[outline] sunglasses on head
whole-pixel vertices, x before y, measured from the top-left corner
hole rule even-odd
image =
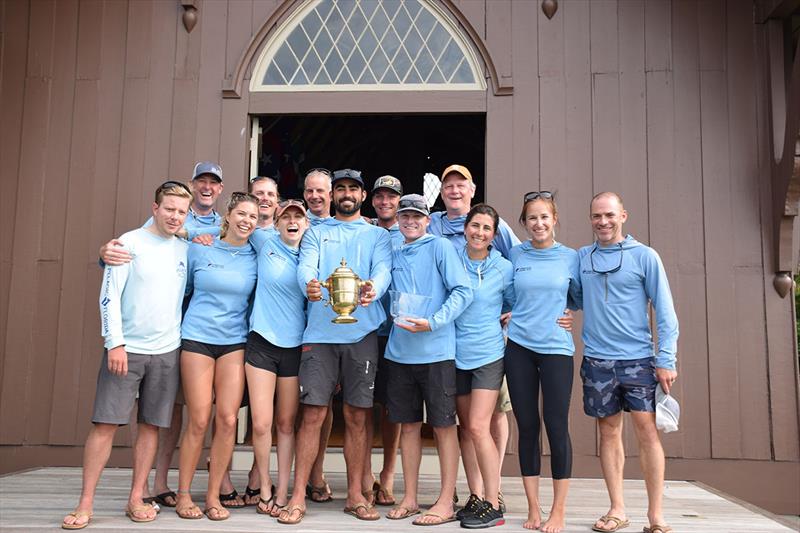
[[[352,178],[361,178],[361,172],[357,170],[347,169],[345,170],[338,170],[333,173],[333,179]]]
[[[333,176],[332,175],[332,172],[328,169],[320,167],[316,168],[313,168],[308,171],[307,170],[306,176],[308,176],[314,173],[321,173],[329,177]]]
[[[532,191],[524,194],[524,201],[525,203],[539,199],[553,199],[553,194],[549,191]]]
[[[398,209],[402,209],[411,208],[418,209],[426,211],[428,210],[428,206],[425,202],[421,200],[410,199],[406,199],[399,202]]]
[[[303,201],[295,199],[288,199],[282,201],[278,203],[278,207],[282,209],[286,207],[293,206],[302,207],[300,208],[305,208],[305,204]]]

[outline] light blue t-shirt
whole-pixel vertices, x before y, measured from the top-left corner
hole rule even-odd
[[[124,344],[127,351],[142,354],[162,354],[180,347],[181,331],[181,307],[187,275],[187,243],[176,237],[165,238],[142,228],[123,234],[120,238],[124,246],[132,255],[131,262],[117,266],[105,266],[99,301],[101,316],[101,333],[105,338],[104,347],[110,349]]]
[[[418,309],[420,318],[427,318],[432,331],[415,333],[407,331],[393,324],[385,354],[386,359],[405,364],[425,364],[455,359],[456,348],[454,322],[472,301],[473,295],[469,280],[454,248],[445,239],[426,234],[411,243],[404,244],[393,251],[392,277],[391,290],[430,297],[424,310]]]
[[[348,265],[363,281],[372,280],[376,294],[375,301],[366,307],[357,307],[352,316],[359,322],[351,324],[335,324],[330,321],[338,316],[330,306],[325,306],[325,301],[309,302],[307,326],[303,336],[303,343],[321,343],[346,344],[358,342],[368,334],[377,330],[386,317],[383,307],[379,300],[387,290],[391,277],[392,254],[389,233],[383,229],[372,225],[361,218],[353,221],[341,221],[334,218],[327,218],[307,230],[301,242],[297,281],[304,294],[308,282],[314,279],[324,282],[340,265],[341,259],[345,259]],[[327,290],[323,288],[323,297],[328,298]]]
[[[504,337],[500,320],[501,313],[510,310],[514,299],[512,264],[493,248],[490,249],[488,257],[483,260],[470,260],[465,246],[458,252],[462,265],[469,277],[473,293],[473,301],[455,321],[456,333],[456,367],[463,370],[472,370],[491,363],[503,358],[505,349]]]
[[[209,246],[191,243],[189,249],[189,275],[187,281],[187,294],[191,292],[191,299],[184,317],[181,334],[183,339],[221,345],[228,345],[246,342],[248,328],[248,314],[257,274],[256,255],[250,242],[242,246],[233,246],[218,238]]]
[[[428,227],[428,233],[448,239],[458,251],[467,244],[464,234],[464,226],[466,219],[466,215],[462,215],[452,219],[447,218],[446,212],[437,212],[430,215],[430,223]],[[492,242],[492,246],[508,260],[511,249],[520,242],[508,224],[501,218],[498,226],[496,235]]]
[[[302,343],[303,332],[306,325],[306,301],[305,292],[301,290],[297,282],[297,268],[299,260],[299,249],[290,247],[276,234],[265,240],[258,253],[258,278],[253,308],[250,320],[250,328],[275,346],[290,348],[298,346]]]
[[[576,309],[580,306],[580,295],[581,287],[578,269],[578,256],[576,251],[556,242],[551,247],[540,249],[534,248],[529,240],[512,249],[511,258],[514,270],[514,283],[515,301],[508,330],[509,339],[528,349],[541,354],[573,355],[575,350],[572,333],[559,326],[556,321],[562,316],[567,308]]]
[[[675,369],[679,327],[665,270],[657,252],[628,236],[620,243],[605,248],[595,243],[579,250],[584,316],[583,336],[585,356],[603,359],[626,360],[654,357],[657,368]],[[648,311],[650,302],[654,307],[658,337],[658,350],[654,347]]]

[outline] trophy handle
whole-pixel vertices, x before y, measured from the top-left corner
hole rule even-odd
[[[326,288],[329,294],[329,299],[321,298],[320,301],[324,302],[324,307],[328,306],[333,307],[333,305],[330,300],[330,294],[332,290],[332,286],[333,282],[330,276],[328,279],[320,283],[321,287]]]

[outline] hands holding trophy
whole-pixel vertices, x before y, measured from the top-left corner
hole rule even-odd
[[[372,282],[368,280],[361,280],[353,270],[347,266],[346,260],[342,258],[340,265],[323,283],[313,279],[307,286],[307,293],[310,301],[317,301],[322,299],[321,287],[328,289],[329,297],[325,305],[330,305],[338,316],[331,321],[337,324],[349,324],[358,322],[356,318],[351,315],[359,305],[366,307],[373,301],[376,295]]]

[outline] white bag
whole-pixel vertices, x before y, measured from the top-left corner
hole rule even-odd
[[[665,393],[659,383],[656,389],[656,425],[658,429],[666,433],[677,431],[680,417],[680,407],[676,399]]]

